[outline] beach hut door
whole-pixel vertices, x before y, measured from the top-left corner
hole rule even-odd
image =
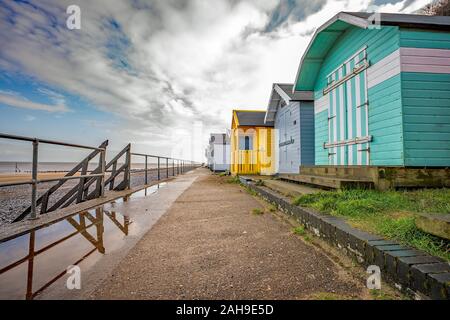
[[[368,65],[365,48],[359,51],[334,71],[327,78],[328,87],[323,92],[329,96],[328,121],[329,142],[324,145],[328,151],[329,165],[370,165],[370,146],[371,136],[369,136],[368,121],[368,105],[367,82],[367,76],[366,72]]]

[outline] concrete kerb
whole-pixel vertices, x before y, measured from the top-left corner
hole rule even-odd
[[[254,191],[261,197],[274,205],[281,211],[292,216],[307,229],[330,244],[338,248],[343,252],[353,258],[360,264],[366,267],[370,265],[378,265],[382,272],[383,279],[405,293],[417,299],[425,299],[450,300],[450,264],[439,258],[430,255],[424,252],[404,246],[394,241],[353,228],[340,218],[322,214],[311,209],[293,205],[289,199],[265,187],[256,185],[250,178],[240,178],[241,183]],[[427,265],[427,268],[422,268],[421,265]]]

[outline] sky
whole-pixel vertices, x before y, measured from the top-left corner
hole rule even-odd
[[[60,140],[95,146],[108,139],[111,153],[118,151],[131,141],[132,151],[202,161],[210,132],[225,132],[231,123],[231,110],[236,109],[266,109],[273,83],[293,83],[301,57],[316,28],[340,11],[366,11],[371,6],[377,6],[377,11],[411,13],[423,7],[430,0],[315,0],[135,0],[123,1],[103,0],[89,1],[61,0],[17,1],[0,1],[0,132],[5,133]],[[31,158],[30,144],[0,140],[0,161],[25,161]],[[57,148],[49,147],[41,152],[41,161],[71,161],[78,156],[78,151],[61,151]],[[65,24],[70,15],[66,13],[68,5],[78,5],[81,11],[80,29],[71,30]]]

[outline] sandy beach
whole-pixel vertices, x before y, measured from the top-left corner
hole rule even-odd
[[[14,182],[23,182],[30,181],[31,179],[31,173],[3,173],[1,174],[0,175],[0,184],[2,184]],[[46,172],[44,173],[38,173],[38,179],[50,179],[63,177],[66,173],[67,172]],[[75,176],[79,176],[81,174],[76,172]]]
[[[30,206],[31,193],[31,189],[30,185],[19,185],[0,188],[0,226],[11,222],[22,212]],[[78,183],[78,179],[66,181],[57,191],[53,193],[49,200],[49,207]],[[17,182],[26,181],[31,179],[31,173],[11,173],[7,174],[0,174],[0,184],[10,182]],[[144,172],[140,171],[131,173],[131,187],[136,187],[144,185],[145,181],[145,176]],[[47,172],[38,174],[38,179],[45,179],[56,178],[64,176],[67,172]],[[53,185],[58,182],[38,183],[38,198],[42,195]],[[155,168],[148,171],[148,182],[157,180],[159,174]],[[160,168],[160,178],[164,180],[167,176],[166,168]],[[172,176],[172,168],[169,168],[169,176]]]

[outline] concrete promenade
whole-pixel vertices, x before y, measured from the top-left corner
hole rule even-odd
[[[270,212],[266,203],[248,193],[240,185],[226,183],[226,178],[213,175],[207,170],[200,168],[180,178],[193,181],[158,220],[126,254],[107,277],[102,280],[89,294],[88,298],[95,299],[309,299],[329,297],[364,299],[370,297],[364,283],[347,268],[323,251],[292,232],[292,226],[280,214]],[[253,214],[253,209],[260,209],[265,214]],[[133,210],[146,210],[135,206]]]

